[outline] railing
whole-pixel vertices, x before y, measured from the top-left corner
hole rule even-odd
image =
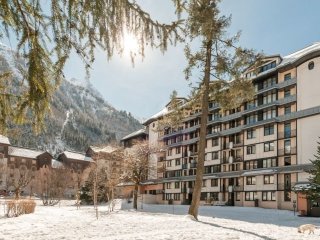
[[[243,191],[244,190],[244,186],[242,185],[237,185],[239,186],[234,186],[234,191],[236,192]]]
[[[278,149],[278,156],[290,155],[295,154],[296,154],[296,147],[289,147],[291,148]]]
[[[188,169],[188,164],[182,164],[182,169]]]
[[[289,183],[278,183],[277,185],[277,189],[281,191],[283,190],[286,191],[291,191],[293,186],[295,185],[295,182],[291,182]]]
[[[190,163],[190,168],[197,168],[197,163]]]
[[[296,135],[296,129],[294,129],[290,131],[279,132],[278,134],[278,138],[282,139],[285,138],[295,137]]]

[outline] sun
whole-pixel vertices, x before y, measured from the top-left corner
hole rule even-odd
[[[123,40],[123,50],[124,54],[130,56],[132,54],[137,54],[139,49],[139,45],[137,40],[135,36],[129,33],[124,33]]]

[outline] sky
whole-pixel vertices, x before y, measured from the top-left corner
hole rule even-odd
[[[108,61],[103,51],[96,51],[96,61],[92,67],[90,81],[111,105],[120,110],[125,110],[139,119],[146,119],[161,110],[167,103],[173,90],[177,90],[180,96],[187,96],[190,90],[184,76],[183,71],[186,65],[182,44],[170,47],[164,55],[157,49],[152,50],[148,49],[142,62],[138,57],[133,68],[128,56],[120,57],[116,55]],[[232,15],[232,23],[229,29],[230,36],[241,30],[240,46],[255,49],[267,55],[279,54],[283,56],[299,50],[320,40],[320,1],[314,0],[223,0],[220,5],[221,14]],[[171,0],[137,0],[137,3],[155,19],[161,22],[169,23],[176,18]],[[84,67],[79,59],[73,57],[68,63],[65,69],[65,74],[67,78],[85,79]],[[193,82],[199,80],[195,78]]]

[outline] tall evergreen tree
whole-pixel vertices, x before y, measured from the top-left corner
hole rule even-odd
[[[103,49],[109,59],[117,52],[123,52],[123,40],[126,32],[136,36],[139,47],[138,55],[144,56],[145,46],[158,47],[163,53],[167,48],[168,44],[173,44],[180,39],[178,32],[179,21],[168,24],[162,24],[154,20],[133,1],[125,0],[53,0],[49,1],[31,0],[13,0],[11,1],[0,1],[0,19],[2,27],[0,31],[0,40],[5,37],[17,40],[17,57],[26,60],[26,64],[21,66],[21,73],[23,77],[19,91],[12,89],[12,79],[7,72],[0,75],[0,125],[2,132],[6,125],[14,120],[21,123],[28,117],[35,130],[41,129],[45,115],[50,111],[50,100],[59,83],[64,78],[63,69],[71,53],[76,53],[88,71],[94,60],[94,52],[97,47]]]
[[[202,79],[198,89],[194,93],[191,103],[201,111],[200,133],[199,135],[196,179],[193,191],[192,202],[188,213],[197,219],[203,178],[207,128],[208,110],[209,100],[218,102],[223,109],[230,109],[236,107],[253,97],[254,91],[251,82],[243,78],[242,75],[245,69],[257,62],[258,55],[254,51],[242,48],[237,45],[240,33],[233,37],[228,37],[226,31],[230,24],[230,17],[221,16],[218,6],[219,0],[192,0],[188,1],[174,0],[179,14],[186,11],[187,17],[185,27],[187,35],[191,41],[195,39],[201,41],[201,45],[199,50],[193,53],[188,45],[185,50],[188,65],[185,70],[186,78],[190,78],[193,70],[198,67],[202,72]]]

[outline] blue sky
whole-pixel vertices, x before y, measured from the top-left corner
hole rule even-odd
[[[108,62],[102,50],[97,52],[96,61],[91,72],[91,82],[102,94],[109,103],[118,109],[125,110],[140,118],[147,118],[162,109],[169,99],[170,94],[174,89],[178,91],[179,95],[186,96],[189,91],[188,82],[184,79],[183,70],[186,65],[182,44],[175,47],[170,47],[163,56],[158,50],[147,50],[145,60],[137,59],[134,68],[131,64],[129,58],[116,56]],[[242,46],[262,51],[267,55],[277,54],[286,55],[320,40],[320,1],[316,0],[237,0],[223,0],[220,6],[222,14],[232,15],[232,24],[229,30],[231,35],[240,30],[242,31],[240,42]],[[174,11],[171,0],[137,0],[139,4],[156,19],[167,23],[174,19]],[[73,58],[67,65],[65,70],[67,78],[84,78],[85,74],[82,64],[79,59]]]

